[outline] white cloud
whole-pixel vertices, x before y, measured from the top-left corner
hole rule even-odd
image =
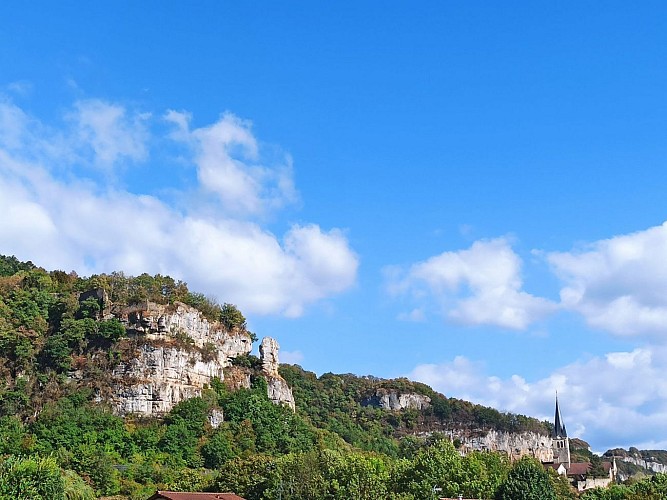
[[[94,164],[107,169],[124,159],[134,161],[144,160],[148,154],[146,142],[148,138],[148,132],[145,122],[151,115],[140,113],[128,113],[124,107],[97,99],[90,99],[75,102],[75,111],[70,114],[69,118],[75,125],[75,132],[79,142],[84,147],[90,147],[94,154]]]
[[[667,434],[667,383],[663,375],[667,365],[667,351],[654,348],[638,348],[628,352],[616,352],[576,362],[555,370],[546,378],[528,382],[518,374],[505,379],[486,374],[484,365],[460,356],[451,361],[440,364],[418,365],[407,377],[430,385],[447,396],[461,398],[503,410],[553,420],[554,396],[558,392],[564,419],[570,435],[589,441],[595,448],[604,450],[617,446],[630,447],[667,446],[667,440],[659,438]]]
[[[298,351],[280,351],[280,362],[288,364],[299,364],[303,361],[304,357],[303,352],[296,350]]]
[[[578,251],[548,253],[547,258],[554,271],[564,283],[561,293],[561,300],[564,307],[582,314],[589,325],[620,335],[667,334],[667,241],[667,223],[646,230],[595,242]]]
[[[416,308],[406,313],[400,313],[397,319],[401,321],[418,322],[422,322],[426,320],[425,311],[421,308]]]
[[[315,224],[293,225],[281,239],[254,222],[229,218],[211,205],[181,213],[153,196],[134,194],[91,181],[67,180],[60,176],[63,157],[79,158],[80,136],[68,130],[50,130],[15,106],[0,103],[0,252],[31,260],[47,268],[74,269],[81,273],[123,271],[130,274],[146,272],[168,274],[187,281],[192,289],[216,296],[222,301],[233,302],[248,313],[300,315],[308,305],[349,288],[356,280],[358,261],[343,232],[337,229],[324,230]],[[145,137],[135,144],[128,138],[134,122],[122,106],[90,101],[85,105],[77,104],[75,129],[86,123],[88,138],[96,151],[95,161],[114,162],[127,158],[138,160],[147,156]],[[248,130],[227,117],[230,134],[241,134],[237,140],[251,144],[257,143]],[[40,143],[39,154],[34,154],[34,143]],[[17,135],[10,128],[15,125],[19,126]]]
[[[172,138],[186,143],[194,150],[199,181],[203,188],[217,195],[225,208],[232,213],[243,215],[247,214],[252,215],[261,214],[270,209],[279,208],[296,200],[297,196],[292,177],[292,162],[290,156],[284,156],[279,163],[270,167],[260,164],[260,147],[251,130],[251,122],[241,119],[230,113],[226,113],[213,125],[190,130],[191,117],[186,113],[171,110],[165,115],[165,119],[176,126],[176,131],[172,134]]]
[[[490,240],[481,240],[474,243],[469,249],[443,253],[411,266],[404,277],[400,277],[400,272],[395,268],[387,270],[390,289],[395,293],[409,292],[423,301],[424,296],[435,297],[449,318],[461,323],[473,325],[489,324],[512,329],[524,329],[531,323],[542,318],[556,309],[556,305],[548,300],[528,294],[522,290],[521,260],[511,247],[506,237]]]

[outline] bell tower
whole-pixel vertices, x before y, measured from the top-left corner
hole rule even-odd
[[[552,435],[552,446],[554,458],[553,461],[554,464],[563,464],[566,469],[569,469],[571,462],[569,446],[569,440],[565,426],[562,420],[559,406],[557,392],[556,394],[556,400],[554,428]]]

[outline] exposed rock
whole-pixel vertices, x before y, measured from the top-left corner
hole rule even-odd
[[[209,413],[208,420],[212,428],[216,429],[223,423],[224,419],[224,415],[222,410],[218,409],[212,409]]]
[[[176,404],[182,400],[201,395],[202,388],[209,383],[213,377],[223,378],[224,354],[220,351],[215,359],[203,362],[201,353],[195,351],[189,352],[178,347],[145,345],[138,349],[137,356],[128,362],[119,364],[111,374],[116,380],[116,408],[120,414],[135,413],[147,415],[160,415],[166,413]]]
[[[235,391],[239,389],[250,389],[251,385],[251,370],[248,368],[235,366],[225,367],[225,374],[224,383],[227,388],[232,391]]]
[[[552,462],[553,458],[552,439],[548,436],[532,432],[514,433],[500,432],[491,430],[481,435],[458,435],[453,432],[452,437],[461,441],[460,451],[465,454],[474,451],[490,451],[503,452],[512,460],[517,460],[522,457],[527,455],[535,458],[541,462]]]
[[[625,462],[632,463],[638,466],[657,473],[667,473],[667,465],[659,462],[632,457],[622,457],[621,460]]]
[[[364,406],[369,406],[391,410],[415,409],[420,410],[424,409],[430,406],[430,397],[415,393],[400,393],[394,390],[378,389],[375,394],[363,400],[361,404]]]
[[[121,414],[136,413],[148,416],[158,416],[166,413],[176,404],[182,400],[201,395],[201,391],[215,376],[224,381],[224,368],[230,366],[232,358],[249,353],[253,347],[250,337],[245,331],[229,332],[218,323],[211,323],[196,309],[179,302],[172,305],[162,305],[146,302],[123,309],[117,313],[126,326],[129,335],[148,341],[139,348],[133,358],[116,366],[112,373],[116,390],[114,400],[117,412]]]
[[[295,410],[295,401],[291,389],[283,378],[279,376],[277,377],[267,376],[267,391],[269,399],[276,404],[283,404],[288,406],[293,410]]]
[[[276,404],[284,404],[288,406],[293,410],[295,409],[295,404],[293,395],[291,389],[283,378],[278,374],[279,360],[278,354],[279,350],[279,344],[275,339],[268,337],[263,338],[259,349],[262,366],[262,370],[266,377],[267,381],[267,390],[269,399]]]
[[[229,359],[250,352],[252,348],[252,342],[248,334],[242,331],[228,332],[219,322],[211,323],[197,309],[180,302],[169,305],[160,305],[148,301],[124,308],[118,312],[119,319],[125,323],[128,333],[142,336],[148,339],[159,340],[171,337],[181,336],[192,340],[196,346],[203,347],[208,343],[213,344],[225,353]]]
[[[279,359],[278,354],[280,348],[278,342],[274,339],[270,337],[264,337],[259,348],[260,356],[262,363],[262,368],[263,372],[270,376],[278,376]]]

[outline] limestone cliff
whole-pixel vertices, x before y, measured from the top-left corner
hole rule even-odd
[[[618,468],[618,476],[620,480],[625,480],[637,474],[667,473],[667,452],[663,450],[641,450],[633,447],[628,450],[620,448],[613,449],[605,452],[604,457],[608,459],[615,458]]]
[[[182,400],[201,395],[202,389],[210,383],[214,376],[224,381],[226,371],[232,374],[234,388],[249,387],[250,373],[231,366],[233,358],[251,353],[252,347],[251,336],[243,329],[229,331],[217,322],[209,322],[197,309],[178,302],[171,305],[162,305],[146,302],[112,312],[123,322],[129,339],[135,342],[134,350],[113,369],[111,376],[114,389],[110,398],[118,414],[138,414],[146,416],[159,416],[165,414],[175,405]],[[276,403],[282,403],[294,408],[294,400],[291,390],[277,372],[279,347],[276,341],[270,338],[265,338],[260,349],[269,398]]]
[[[460,451],[465,454],[474,451],[493,451],[505,453],[511,460],[516,460],[524,456],[531,456],[542,462],[553,462],[552,442],[550,437],[542,434],[531,432],[512,433],[490,430],[485,432],[475,433],[470,433],[451,431],[451,437],[461,442]]]
[[[402,393],[395,390],[389,390],[381,388],[376,390],[374,394],[366,398],[361,402],[362,406],[369,406],[391,410],[397,410],[412,409],[421,410],[429,407],[431,399],[427,396],[416,393]]]

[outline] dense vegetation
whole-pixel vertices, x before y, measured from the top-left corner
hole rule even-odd
[[[73,273],[43,270],[31,263],[0,255],[0,500],[32,499],[83,500],[112,495],[127,499],[146,499],[158,488],[184,491],[231,490],[251,500],[268,499],[430,499],[439,495],[489,499],[576,498],[564,479],[544,471],[541,465],[525,458],[512,466],[502,454],[474,452],[462,457],[444,431],[455,429],[476,432],[485,429],[548,432],[545,423],[442,396],[427,386],[404,379],[389,380],[328,373],[319,377],[296,366],[283,365],[279,371],[293,388],[298,411],[270,403],[255,356],[239,357],[234,364],[252,372],[252,387],[231,392],[216,378],[200,397],[181,402],[162,419],[119,418],[103,402],[110,368],[132,353],[123,326],[108,308],[110,303],[120,307],[147,300],[167,305],[180,301],[198,308],[209,319],[220,322],[225,328],[246,330],[246,320],[238,309],[190,291],[185,283],[160,275],[131,277],[118,273],[82,278]],[[387,411],[363,404],[379,390],[417,393],[430,397],[431,405],[423,410]],[[665,498],[664,494],[664,480],[660,476],[613,489],[614,497],[583,495],[584,499]],[[225,421],[216,426],[214,416],[222,410]],[[97,291],[102,291],[111,301],[101,301]]]

